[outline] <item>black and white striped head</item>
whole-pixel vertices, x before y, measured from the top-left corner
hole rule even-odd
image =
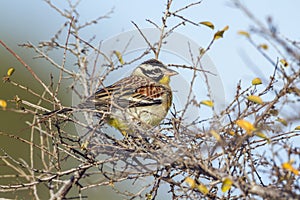
[[[176,71],[169,69],[161,62],[155,59],[151,59],[146,61],[141,64],[133,71],[132,75],[134,75],[146,77],[151,79],[157,82],[162,82],[169,81],[169,77],[172,76],[179,74]]]

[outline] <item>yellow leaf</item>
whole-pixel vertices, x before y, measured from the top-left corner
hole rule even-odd
[[[114,183],[113,180],[110,180],[108,185],[112,187],[114,187]]]
[[[229,134],[233,136],[235,135],[235,132],[233,131],[228,131]]]
[[[300,126],[296,126],[294,130],[300,130]]]
[[[238,31],[238,34],[245,36],[249,38],[250,36],[250,34],[248,32],[244,31]]]
[[[232,184],[233,183],[231,179],[227,178],[226,178],[222,181],[222,185],[221,188],[222,192],[226,192],[227,191],[231,188]]]
[[[253,95],[249,95],[247,98],[248,100],[258,104],[262,105],[263,103],[262,99],[258,96]]]
[[[123,65],[124,63],[124,59],[123,61],[122,54],[118,51],[113,51],[113,53],[117,56],[118,60],[120,63],[121,64]]]
[[[206,52],[207,51],[203,48],[200,48],[199,51],[200,56],[204,55]]]
[[[203,184],[199,184],[197,187],[197,188],[201,193],[205,195],[209,193],[209,191],[205,185]]]
[[[281,59],[280,62],[284,67],[288,67],[289,64],[288,63],[285,59]]]
[[[245,120],[238,120],[237,119],[236,124],[247,132],[247,134],[251,135],[253,131],[257,130],[256,129],[253,124],[252,124],[249,122]]]
[[[1,100],[0,98],[0,107],[4,108],[2,109],[5,110],[7,106],[7,102],[5,100]]]
[[[210,133],[218,142],[221,142],[222,140],[221,136],[219,135],[220,134],[215,131],[216,130],[211,130]]]
[[[256,136],[257,136],[263,139],[267,140],[268,143],[270,143],[270,139],[263,133],[259,131],[256,132]]]
[[[211,22],[207,21],[202,21],[204,22],[200,22],[198,23],[206,26],[212,29],[213,31],[214,27],[214,26]]]
[[[195,180],[190,177],[187,177],[185,180],[185,182],[189,184],[191,188],[195,188],[197,185],[195,181]]]
[[[273,116],[277,116],[279,112],[277,111],[279,110],[273,109],[272,109],[268,112]]]
[[[284,125],[285,126],[289,125],[288,124],[286,120],[282,118],[279,118],[279,117],[275,120],[277,121]]]
[[[207,106],[212,107],[214,106],[214,105],[213,101],[209,100],[204,100],[199,103]]]
[[[295,174],[295,175],[299,175],[299,171],[292,166],[293,161],[288,161],[290,162],[286,162],[282,164],[282,168]]]
[[[293,93],[298,96],[300,96],[300,89],[296,87],[292,87],[294,86],[290,87],[287,89],[288,94],[289,93]]]
[[[149,193],[148,193],[144,196],[146,196],[146,200],[152,200],[153,198],[153,196]]]
[[[224,32],[228,30],[229,28],[229,26],[225,26],[222,30],[217,31],[214,35],[214,40],[218,39],[223,37]]]
[[[262,84],[262,82],[260,78],[254,78],[252,81],[252,85],[258,85]]]
[[[7,76],[9,77],[14,73],[15,69],[12,67],[10,68],[9,68],[7,72]]]
[[[89,142],[87,139],[86,141],[84,141],[81,145],[81,150],[86,150],[88,146]]]
[[[260,44],[259,47],[265,50],[269,49],[268,48],[268,45],[266,44]]]

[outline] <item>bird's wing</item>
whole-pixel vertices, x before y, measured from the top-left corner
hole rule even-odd
[[[99,108],[106,108],[110,107],[112,102],[118,106],[125,108],[126,107],[132,107],[149,106],[162,103],[161,98],[163,94],[167,91],[165,87],[155,82],[153,82],[145,78],[137,76],[130,76],[121,80],[110,86],[101,89],[96,92],[94,96],[88,98],[87,102],[92,103]]]

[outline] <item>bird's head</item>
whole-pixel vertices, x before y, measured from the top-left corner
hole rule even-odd
[[[146,77],[162,84],[169,84],[170,80],[170,77],[178,74],[176,71],[169,69],[161,62],[155,59],[151,59],[146,61],[141,64],[133,71],[132,75],[141,76]]]

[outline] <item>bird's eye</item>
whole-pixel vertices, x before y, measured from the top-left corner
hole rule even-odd
[[[158,68],[157,68],[152,71],[155,73],[160,73],[162,71]]]

